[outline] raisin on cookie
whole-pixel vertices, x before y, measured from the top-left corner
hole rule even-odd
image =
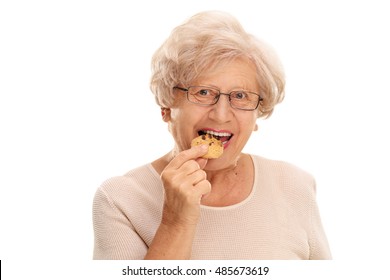
[[[200,145],[205,144],[209,146],[208,152],[204,155],[203,154],[202,158],[209,159],[214,159],[218,158],[222,155],[223,151],[223,146],[221,141],[208,134],[206,134],[197,137],[193,139],[191,143],[191,147]]]

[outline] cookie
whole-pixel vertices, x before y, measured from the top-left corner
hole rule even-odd
[[[210,159],[215,159],[220,157],[223,153],[223,146],[221,141],[208,134],[206,134],[197,137],[193,139],[191,143],[191,147],[201,145],[206,143],[209,147],[208,152],[201,158]]]

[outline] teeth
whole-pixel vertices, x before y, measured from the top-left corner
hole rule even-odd
[[[205,133],[208,134],[220,137],[224,137],[228,136],[228,137],[232,135],[231,133],[223,132],[220,133],[218,132],[207,130],[203,132],[207,132]]]

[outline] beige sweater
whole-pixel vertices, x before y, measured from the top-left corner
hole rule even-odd
[[[300,169],[288,163],[270,160],[257,156],[252,156],[255,170],[254,186],[250,195],[243,201],[235,205],[224,207],[201,206],[201,215],[193,245],[192,259],[271,259],[330,259],[331,255],[326,237],[323,230],[315,198],[315,182],[312,176]],[[112,178],[103,183],[96,193],[93,205],[93,218],[95,239],[93,259],[143,259],[158,227],[161,219],[163,198],[163,188],[159,175],[150,164],[133,170],[122,176]]]

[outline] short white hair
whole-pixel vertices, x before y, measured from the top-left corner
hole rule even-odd
[[[246,58],[254,63],[257,73],[257,80],[260,90],[260,94],[263,99],[259,108],[259,116],[268,117],[272,114],[275,105],[283,101],[285,82],[283,69],[277,56],[269,46],[252,35],[246,32],[236,18],[225,12],[213,11],[197,13],[188,20],[174,29],[169,37],[155,53],[152,59],[152,74],[150,86],[159,107],[171,107],[174,101],[173,88],[179,84],[188,85],[206,71],[211,69],[219,63],[239,58]]]

